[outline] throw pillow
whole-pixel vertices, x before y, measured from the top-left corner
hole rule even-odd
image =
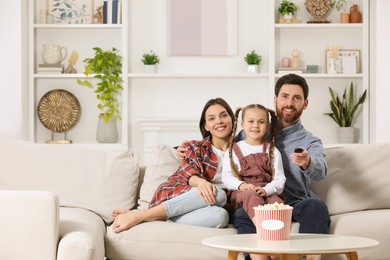
[[[158,186],[177,170],[180,164],[176,154],[176,150],[174,148],[167,145],[158,145],[153,149],[149,159],[149,162],[146,168],[145,173],[144,180],[140,190],[140,198],[138,202],[139,206],[138,205],[138,210],[147,209],[154,193]]]

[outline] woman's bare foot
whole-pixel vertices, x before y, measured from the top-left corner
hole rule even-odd
[[[112,212],[112,216],[114,220],[119,214],[122,214],[130,212],[129,210],[123,209],[114,209]]]
[[[133,211],[126,211],[128,212],[123,212],[116,216],[113,225],[112,223],[112,228],[115,233],[118,233],[131,228],[141,223],[142,222],[142,218],[140,216],[141,212]]]

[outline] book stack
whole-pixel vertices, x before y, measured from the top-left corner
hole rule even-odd
[[[103,24],[121,24],[122,20],[122,14],[121,10],[122,6],[120,0],[105,0],[103,6]]]
[[[60,73],[64,73],[64,65],[62,64],[39,64],[37,69],[38,73],[52,73],[56,74]]]
[[[291,74],[289,73],[298,74],[302,74],[303,72],[303,68],[284,67],[280,67],[279,69],[278,67],[278,73],[281,74]]]

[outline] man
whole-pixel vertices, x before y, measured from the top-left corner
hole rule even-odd
[[[283,194],[286,199],[286,204],[293,206],[293,221],[300,223],[299,230],[300,233],[318,233],[327,234],[329,231],[330,219],[327,207],[309,188],[311,181],[319,181],[326,177],[327,173],[327,167],[322,143],[320,139],[314,136],[304,128],[300,121],[300,117],[308,105],[308,97],[309,89],[306,81],[303,77],[293,74],[289,74],[282,77],[276,82],[275,91],[274,103],[278,120],[277,132],[275,145],[282,154],[283,164],[286,177],[285,187]],[[256,229],[253,223],[243,209],[241,208],[235,211],[232,219],[234,227],[238,230],[238,233],[256,233]],[[312,255],[305,258],[312,260],[317,259],[321,259],[321,255]],[[297,148],[302,148],[301,152],[293,152]]]

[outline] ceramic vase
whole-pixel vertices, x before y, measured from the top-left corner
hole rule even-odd
[[[355,4],[350,8],[350,12],[349,17],[350,23],[361,23],[361,20],[362,16],[358,9],[358,5],[356,4]]]
[[[103,118],[99,117],[97,130],[96,134],[96,138],[97,142],[102,143],[117,143],[118,141],[118,137],[117,121],[114,117],[106,123]]]
[[[338,130],[338,137],[339,143],[354,143],[356,142],[355,137],[355,128],[353,127],[339,127]]]
[[[258,65],[248,65],[248,73],[258,73]]]
[[[340,23],[349,23],[350,21],[350,14],[348,13],[340,13]]]
[[[157,66],[155,65],[145,65],[145,73],[156,73],[157,71]]]

